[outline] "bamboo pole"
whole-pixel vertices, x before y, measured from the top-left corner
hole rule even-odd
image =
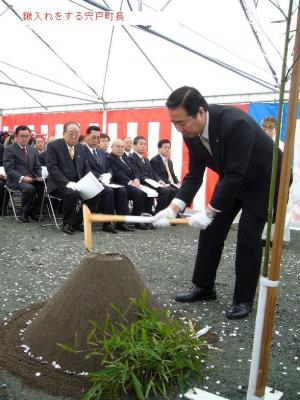
[[[294,49],[294,55],[291,82],[290,94],[288,104],[288,112],[286,130],[286,137],[281,170],[279,191],[272,252],[270,268],[268,276],[269,280],[275,282],[279,280],[282,244],[290,180],[292,154],[293,152],[296,124],[299,95],[300,76],[300,2],[299,0],[298,9],[296,35]],[[262,337],[259,367],[256,385],[256,396],[264,397],[265,392],[270,350],[276,303],[277,287],[267,287],[266,312],[264,317]]]
[[[123,215],[99,214],[91,213],[88,207],[84,203],[83,208],[84,235],[85,246],[88,251],[92,251],[92,223],[94,222],[107,223],[105,222],[127,223],[125,222],[132,223],[153,223],[153,216],[141,216]],[[173,219],[168,219],[169,223],[173,225],[186,225],[190,222],[188,218],[171,218]]]

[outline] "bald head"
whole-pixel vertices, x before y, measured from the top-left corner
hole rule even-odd
[[[122,157],[122,154],[123,156],[125,150],[125,146],[124,142],[121,139],[117,139],[113,141],[111,147],[111,153],[115,155],[115,156]]]

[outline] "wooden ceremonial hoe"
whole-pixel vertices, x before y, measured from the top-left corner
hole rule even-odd
[[[84,203],[83,208],[83,212],[84,234],[84,241],[86,249],[91,252],[92,250],[92,223],[94,222],[107,223],[105,222],[128,223],[153,223],[153,216],[141,216],[123,215],[119,215],[101,214],[91,213],[88,207]],[[174,218],[168,219],[171,225],[186,225],[190,222],[187,218]]]

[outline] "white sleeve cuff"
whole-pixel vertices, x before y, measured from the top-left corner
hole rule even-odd
[[[180,211],[183,211],[185,209],[186,205],[186,204],[183,200],[176,198],[174,198],[171,203],[172,204],[176,205],[179,209],[180,207]]]

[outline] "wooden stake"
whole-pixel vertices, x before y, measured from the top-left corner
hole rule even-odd
[[[89,208],[88,209],[87,205],[83,204],[83,213],[84,233],[84,241],[86,249],[90,252],[92,251],[92,231],[91,214]]]

